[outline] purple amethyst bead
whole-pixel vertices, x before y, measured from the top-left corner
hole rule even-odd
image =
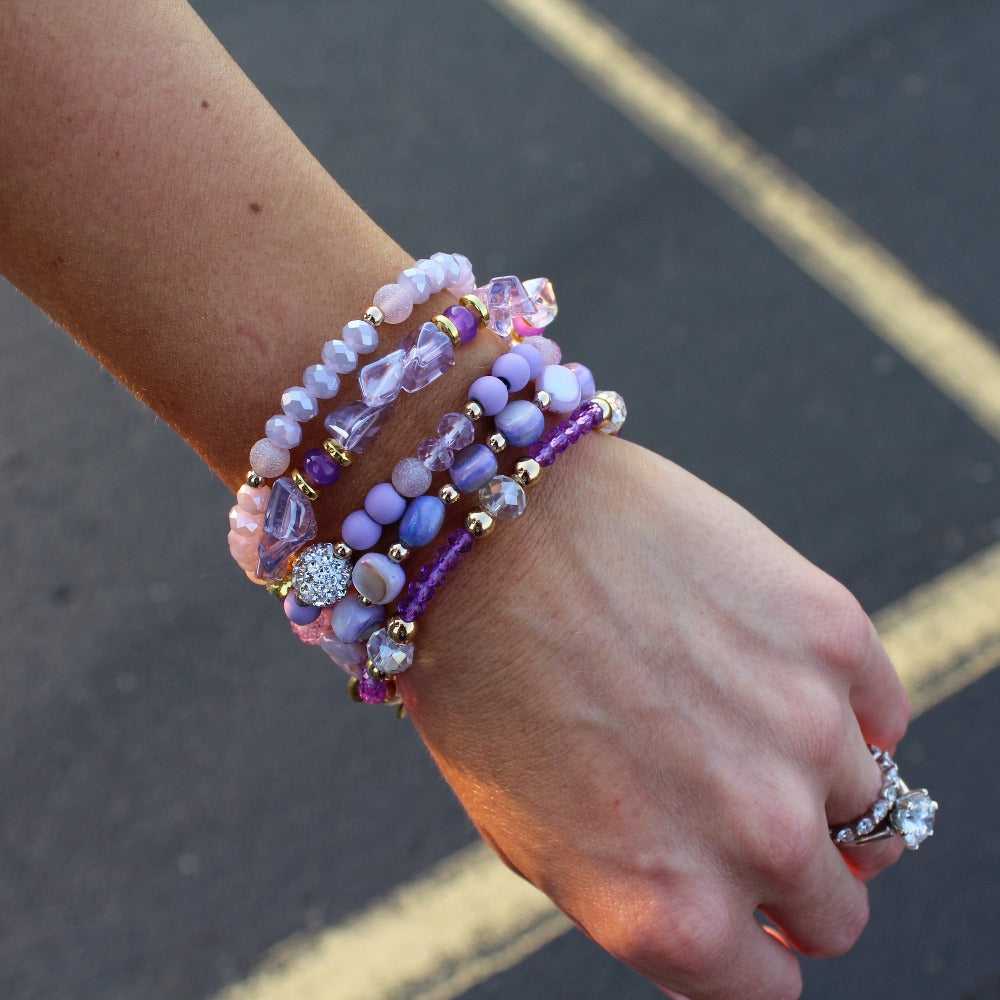
[[[437,562],[422,566],[418,576],[420,580],[436,588],[442,586],[446,578],[446,572]]]
[[[460,553],[468,552],[473,546],[475,542],[475,538],[469,530],[465,528],[456,528],[448,536],[448,544],[451,549]]]
[[[367,514],[376,522],[381,525],[387,525],[396,522],[403,514],[406,508],[406,501],[395,489],[391,483],[385,482],[375,485],[367,494],[364,503],[364,508]]]
[[[555,460],[556,454],[552,447],[546,443],[538,442],[529,449],[529,456],[537,461],[540,465],[544,467],[552,465]]]
[[[399,540],[409,548],[421,547],[431,543],[440,531],[445,515],[445,503],[436,496],[425,495],[412,499],[400,521],[399,530]]]
[[[439,565],[445,573],[453,571],[460,564],[462,553],[450,547],[439,560]]]
[[[489,481],[497,472],[497,458],[490,448],[482,444],[473,444],[457,454],[450,470],[450,475],[454,486],[461,493],[475,492]]]
[[[550,443],[550,447],[558,454],[564,453],[570,444],[570,443],[564,434],[561,433],[556,435],[554,439]]]
[[[575,422],[571,422],[563,433],[570,444],[575,444],[581,436],[581,432],[579,427]]]
[[[289,621],[297,625],[308,625],[315,621],[319,616],[321,608],[313,606],[302,605],[298,600],[294,591],[290,591],[284,600],[283,605],[286,616]]]
[[[476,337],[478,330],[478,324],[475,316],[469,309],[460,305],[453,305],[444,310],[443,315],[450,320],[458,330],[461,344],[468,344]]]
[[[518,354],[509,352],[496,359],[491,370],[491,374],[505,382],[510,392],[518,392],[529,383],[531,367],[528,360]]]
[[[362,701],[368,704],[381,704],[386,700],[387,690],[387,683],[375,680],[364,670],[359,679],[358,693]]]
[[[303,461],[303,472],[306,478],[315,486],[328,486],[337,482],[340,476],[340,466],[323,448],[313,448],[306,452]]]
[[[426,613],[426,605],[410,600],[398,603],[397,610],[400,616],[404,621],[411,622],[415,622]]]
[[[494,375],[478,377],[471,385],[468,392],[468,398],[477,402],[482,406],[484,414],[488,416],[493,416],[500,412],[507,404],[509,396],[506,384]]]

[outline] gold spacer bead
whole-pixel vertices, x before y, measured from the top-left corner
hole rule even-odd
[[[405,561],[411,553],[410,549],[399,541],[390,546],[387,553],[390,559],[398,563]]]
[[[267,590],[270,595],[279,599],[284,600],[292,590],[292,581],[289,579],[275,583],[269,584]]]
[[[360,604],[366,607],[371,607],[374,603],[363,595],[359,593],[358,596],[358,600]]]
[[[478,296],[471,294],[463,295],[459,300],[459,304],[470,310],[476,316],[477,320],[478,326],[482,327],[487,325],[489,318],[489,313],[485,304]]]
[[[484,411],[482,405],[475,400],[471,400],[464,406],[464,413],[471,421],[477,421],[481,419]]]
[[[458,501],[461,495],[457,489],[451,483],[442,485],[438,491],[438,497],[446,504],[452,504]]]
[[[489,448],[496,454],[500,454],[507,446],[508,442],[505,436],[500,432],[496,432],[490,435],[486,442]]]
[[[348,680],[348,693],[350,698],[354,701],[358,703],[362,702],[359,689],[360,683],[358,677],[351,676]]]
[[[352,558],[353,554],[353,549],[344,542],[342,541],[334,545],[334,552],[337,557],[341,559],[348,560]]]
[[[443,315],[435,315],[430,321],[440,330],[446,333],[454,346],[458,346],[461,341],[460,334],[456,325],[447,317]]]
[[[309,500],[315,502],[319,497],[319,492],[307,482],[298,469],[292,471],[291,477],[293,481],[302,494]]]
[[[465,522],[465,526],[475,538],[482,538],[488,535],[493,529],[495,525],[495,518],[486,511],[479,509],[473,509],[466,515]]]
[[[353,453],[341,446],[334,438],[329,438],[323,441],[323,449],[336,461],[343,467],[349,466],[353,461],[354,457]]]
[[[381,309],[374,305],[370,305],[365,311],[362,318],[366,321],[377,327],[384,322],[384,315]]]
[[[532,486],[539,481],[542,472],[542,468],[536,460],[531,458],[523,458],[516,463],[513,471],[512,476],[520,485],[527,488]]]
[[[533,404],[542,410],[547,410],[551,404],[551,396],[546,390],[539,390],[532,399]]]
[[[613,411],[611,405],[608,400],[600,396],[594,396],[588,401],[592,403],[596,403],[600,406],[602,413],[602,419],[601,424],[597,425],[597,429],[608,426],[611,422],[613,417]]]
[[[247,486],[253,488],[257,488],[263,485],[265,481],[264,478],[251,469],[246,475],[245,481]]]
[[[411,642],[416,630],[416,624],[413,622],[408,622],[398,617],[391,618],[386,626],[386,631],[390,638],[397,642]]]
[[[377,682],[386,683],[390,676],[372,665],[370,659],[366,664],[366,671],[371,678]]]

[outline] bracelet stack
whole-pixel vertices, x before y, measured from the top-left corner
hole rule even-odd
[[[370,704],[399,704],[395,678],[414,663],[417,624],[454,571],[502,521],[517,518],[527,510],[526,490],[539,482],[545,469],[595,428],[616,436],[627,418],[624,400],[614,391],[597,392],[592,372],[580,363],[562,364],[559,345],[541,334],[558,313],[551,281],[501,276],[477,288],[469,260],[462,255],[438,253],[418,261],[376,292],[370,306],[321,349],[322,362],[304,370],[302,382],[281,394],[281,412],[266,421],[265,435],[250,448],[250,470],[230,512],[229,551],[248,577],[281,599],[294,633],[305,643],[321,647],[349,676],[351,697]],[[401,393],[416,393],[455,366],[455,348],[471,342],[486,327],[508,347],[485,374],[472,379],[463,411],[443,413],[435,429],[368,491],[362,506],[345,517],[336,536],[321,541],[313,503],[364,452],[393,413]],[[408,333],[396,349],[364,365],[357,374],[359,398],[337,406],[323,419],[328,438],[301,455],[301,465],[287,474],[302,437],[302,425],[319,416],[321,400],[332,400],[342,389],[342,377],[355,372],[360,356],[377,352],[381,324],[400,324],[432,294],[447,289],[459,302]],[[448,507],[471,500],[459,526],[410,574],[405,567],[416,550],[429,548],[444,531]],[[513,450],[521,451],[502,474],[499,463]],[[563,418],[549,427],[547,414]],[[386,609],[395,603],[395,614],[387,620]]]

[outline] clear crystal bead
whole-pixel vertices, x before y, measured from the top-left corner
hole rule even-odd
[[[606,400],[611,407],[612,414],[610,423],[600,429],[605,433],[611,435],[617,435],[622,428],[627,417],[627,409],[624,400],[620,394],[611,390],[604,390],[596,393],[596,397]]]
[[[437,432],[441,440],[452,450],[460,450],[473,443],[475,436],[475,427],[473,423],[466,415],[454,412],[444,414],[438,426]]]
[[[330,606],[345,596],[350,586],[352,567],[350,561],[337,556],[334,545],[329,543],[319,543],[308,547],[301,552],[293,567],[291,579],[298,600],[303,604],[322,607]]]
[[[551,282],[547,277],[529,279],[524,282],[524,288],[536,310],[524,318],[530,326],[541,329],[547,326],[555,319],[558,312],[558,307],[553,287]]]
[[[383,357],[364,366],[358,374],[359,384],[366,404],[370,407],[376,407],[388,404],[397,398],[402,388],[405,364],[407,356],[405,351],[400,349],[389,353]]]
[[[479,499],[483,509],[497,519],[512,519],[518,517],[524,512],[526,505],[526,495],[522,486],[514,480],[505,476],[495,476],[484,486],[479,491]]]
[[[475,294],[485,303],[489,314],[488,326],[505,339],[509,339],[514,331],[513,323],[514,317],[523,317],[529,322],[536,309],[524,286],[515,275],[493,277],[488,284],[476,290]]]
[[[393,675],[401,673],[408,669],[413,661],[413,644],[393,640],[383,628],[373,633],[367,643],[367,654],[373,668],[387,675]]]

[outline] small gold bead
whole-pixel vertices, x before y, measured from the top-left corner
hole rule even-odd
[[[455,324],[447,317],[443,315],[435,315],[430,321],[440,330],[446,333],[454,346],[458,346],[461,341],[460,334]]]
[[[594,396],[588,401],[592,403],[596,403],[600,406],[602,413],[602,419],[601,424],[597,425],[597,429],[607,426],[612,422],[613,412],[611,405],[608,400],[600,396]]]
[[[406,707],[404,703],[400,702],[396,709],[396,715],[397,719],[404,720],[407,716],[407,711]]]
[[[456,502],[460,499],[460,493],[451,483],[442,485],[438,491],[438,497],[446,504],[452,504]]]
[[[341,559],[348,560],[352,558],[353,554],[353,549],[344,542],[342,541],[334,545],[334,552],[337,557]]]
[[[264,478],[257,474],[255,471],[251,470],[247,474],[245,479],[246,485],[252,488],[257,488],[263,485],[265,481]]]
[[[372,665],[371,661],[368,661],[366,665],[366,670],[368,674],[375,682],[386,683],[390,676]]]
[[[269,594],[274,597],[283,600],[288,596],[292,589],[292,581],[289,579],[275,583],[269,584],[267,588]]]
[[[482,538],[488,535],[493,529],[495,525],[495,520],[492,515],[485,511],[480,509],[473,509],[466,515],[465,522],[465,526],[475,538]]]
[[[381,309],[375,305],[371,305],[366,310],[362,318],[366,321],[377,327],[383,323],[384,319],[384,315]]]
[[[541,476],[542,468],[536,460],[531,458],[522,458],[515,465],[512,477],[522,486],[527,488],[537,483]]]
[[[387,554],[394,562],[400,563],[404,561],[409,557],[411,550],[406,546],[399,542],[395,542],[389,548]]]
[[[358,598],[359,603],[367,607],[371,607],[374,603],[363,595],[359,593]]]
[[[328,438],[323,443],[324,450],[336,461],[343,467],[349,466],[353,461],[354,456],[352,452],[342,447],[337,441],[332,438]]]
[[[482,327],[488,323],[489,317],[488,309],[481,299],[472,294],[462,296],[459,300],[459,304],[470,310],[476,316],[478,325]]]
[[[507,446],[508,442],[505,436],[500,432],[496,432],[487,438],[487,446],[496,454],[501,453]]]
[[[533,398],[532,402],[540,409],[547,410],[551,404],[551,396],[546,390],[539,390]]]
[[[293,481],[302,494],[309,500],[315,502],[319,497],[318,491],[311,486],[297,469],[292,471],[291,477]]]
[[[471,400],[464,406],[464,413],[471,421],[478,421],[483,415],[483,407],[475,400]]]
[[[398,617],[391,618],[386,626],[387,633],[395,642],[411,642],[417,627],[414,622],[410,622]]]
[[[358,677],[351,676],[348,681],[348,694],[352,700],[358,703],[362,702],[359,689],[360,683]]]

